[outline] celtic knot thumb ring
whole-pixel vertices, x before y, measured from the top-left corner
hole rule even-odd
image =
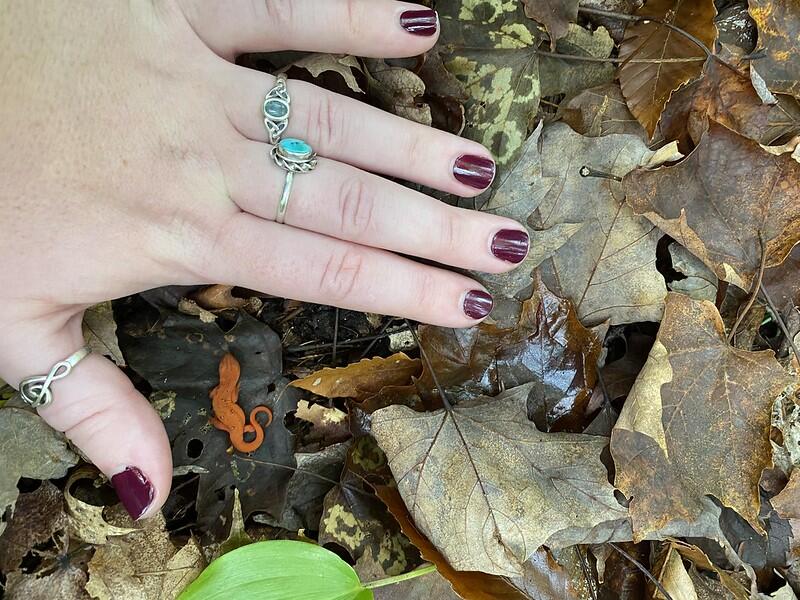
[[[22,380],[19,387],[20,396],[27,404],[34,408],[45,406],[51,403],[53,398],[50,387],[53,382],[67,376],[78,363],[91,353],[91,349],[87,345],[80,349],[62,361],[55,364],[47,375],[31,376]]]

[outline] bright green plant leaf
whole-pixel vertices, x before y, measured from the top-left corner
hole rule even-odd
[[[295,600],[374,600],[372,591],[363,587],[355,571],[337,555],[315,544],[285,540],[276,540],[254,543],[234,550],[213,561],[179,596],[179,600],[226,600],[230,598],[257,598],[261,600],[284,600],[288,598]]]

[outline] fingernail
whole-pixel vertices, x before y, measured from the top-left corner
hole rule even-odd
[[[481,290],[471,290],[466,294],[463,305],[464,314],[473,319],[481,319],[485,317],[491,312],[493,305],[493,300],[490,294]]]
[[[473,155],[463,155],[456,159],[453,171],[455,178],[459,181],[467,185],[477,189],[486,189],[492,182],[495,175],[495,163],[489,158]]]
[[[491,248],[492,253],[499,259],[515,264],[520,262],[527,256],[529,245],[529,237],[526,232],[519,230],[504,229],[496,233],[492,241]]]
[[[135,467],[128,467],[123,471],[118,473],[111,478],[111,482],[121,502],[127,511],[134,520],[138,519],[147,509],[154,499],[154,488],[139,469]]]
[[[400,17],[400,25],[407,31],[415,35],[426,36],[431,36],[436,33],[438,26],[438,16],[436,11],[427,9],[425,10],[408,10],[402,13]]]

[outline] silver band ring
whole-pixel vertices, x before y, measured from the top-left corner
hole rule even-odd
[[[295,138],[286,138],[279,141],[277,145],[273,147],[270,153],[275,164],[286,171],[284,187],[278,204],[275,221],[282,224],[285,222],[285,218],[295,173],[304,173],[312,171],[317,165],[317,159],[316,154],[308,143]]]
[[[27,377],[21,381],[19,388],[20,395],[23,401],[34,408],[45,406],[51,403],[53,399],[52,392],[50,388],[52,382],[66,377],[78,363],[91,353],[91,347],[85,346],[80,349],[62,361],[55,364],[47,375]]]
[[[268,135],[268,140],[270,144],[275,144],[279,141],[287,126],[291,110],[291,102],[286,84],[287,80],[285,74],[278,74],[274,87],[266,94],[262,109],[264,122]]]

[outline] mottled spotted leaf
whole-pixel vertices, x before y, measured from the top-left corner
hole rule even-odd
[[[528,134],[529,125],[537,112],[540,96],[537,48],[541,35],[532,21],[524,16],[521,4],[513,1],[493,0],[446,0],[437,4],[442,30],[439,46],[439,52],[447,69],[463,82],[470,98],[466,105],[466,124],[464,135],[483,144],[492,151],[501,169],[512,163],[517,156]]]
[[[758,47],[764,50],[763,55],[759,55],[751,64],[772,92],[786,93],[800,98],[800,47],[797,41],[800,36],[800,4],[795,0],[750,0],[749,5],[750,12],[758,27]]]

